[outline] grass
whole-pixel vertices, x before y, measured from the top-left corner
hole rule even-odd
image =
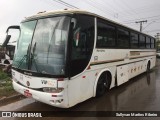
[[[10,96],[16,94],[16,93],[13,88],[12,85],[12,80],[11,79],[7,74],[0,70],[0,98],[2,98]]]

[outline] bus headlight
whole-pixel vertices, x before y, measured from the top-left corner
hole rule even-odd
[[[43,88],[43,91],[49,93],[59,93],[63,91],[65,89],[63,88],[54,88],[50,87],[47,87]]]

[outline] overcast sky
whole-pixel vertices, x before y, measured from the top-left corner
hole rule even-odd
[[[139,30],[139,24],[136,24],[135,21],[143,20],[147,20],[148,22],[143,24],[143,32],[147,33],[153,36],[155,36],[160,30],[160,0],[62,0],[77,7],[100,15],[106,17],[110,19],[124,24],[137,30]],[[26,17],[31,15],[36,14],[41,11],[48,11],[67,8],[67,7],[56,2],[54,2],[59,0],[0,0],[0,42],[1,44],[4,40],[5,36],[5,32],[8,26],[13,25],[19,25],[22,20]]]

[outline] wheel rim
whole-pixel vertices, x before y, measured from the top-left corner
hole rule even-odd
[[[107,81],[106,77],[102,77],[100,80],[100,81],[98,85],[98,90],[100,94],[104,94],[106,92],[107,88]]]

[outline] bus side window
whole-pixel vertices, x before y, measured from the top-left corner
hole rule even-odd
[[[81,28],[77,28],[77,30],[75,30],[74,34],[73,45],[72,52],[74,53],[72,57],[74,59],[86,59],[87,56],[85,55],[86,53],[86,45],[87,43],[86,42],[87,36],[85,31],[81,31]]]
[[[76,18],[76,25],[74,21],[75,28],[74,26],[73,31],[73,36],[72,45],[71,62],[72,62],[71,67],[71,75],[73,76],[80,73],[81,72],[87,67],[89,61],[93,50],[94,38],[94,18],[86,15],[77,15]]]
[[[97,40],[96,47],[99,48],[113,48],[115,47],[116,33],[115,35],[116,31],[115,26],[113,26],[101,19],[97,19],[97,37],[98,35]]]

